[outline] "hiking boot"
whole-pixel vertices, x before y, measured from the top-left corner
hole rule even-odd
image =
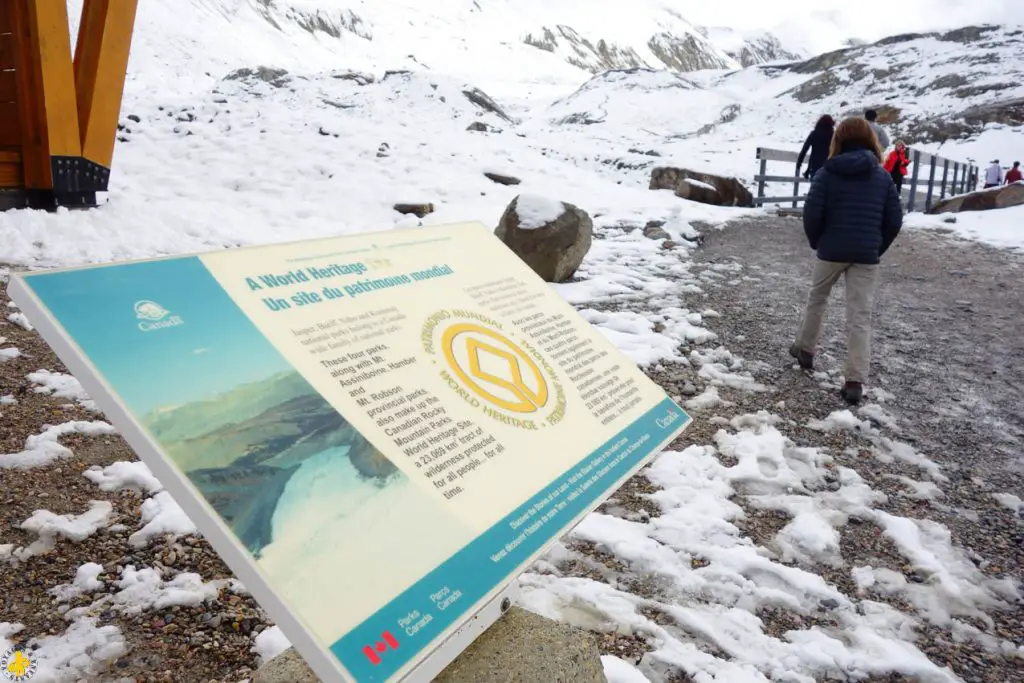
[[[863,395],[863,383],[847,381],[840,391],[840,395],[850,404],[855,404],[859,403]]]
[[[794,343],[789,349],[789,354],[798,361],[800,367],[805,370],[813,370],[813,364],[814,358],[813,354],[800,348]]]

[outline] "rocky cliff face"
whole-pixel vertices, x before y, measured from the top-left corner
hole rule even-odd
[[[970,138],[991,127],[1024,127],[1024,64],[1019,58],[1024,52],[1024,30],[985,25],[935,33],[895,35],[871,45],[861,45],[819,55],[810,59],[781,66],[761,67],[772,76],[806,75],[807,79],[777,96],[782,99],[791,97],[798,104],[841,115],[857,114],[867,107],[878,109],[890,131],[910,143],[927,143]]]
[[[596,24],[563,8],[537,9],[516,21],[509,21],[509,4],[475,2],[458,10],[423,7],[422,16],[406,8],[389,8],[388,0],[379,0],[372,6],[339,7],[337,3],[286,0],[252,0],[262,17],[282,31],[294,25],[309,32],[340,40],[358,39],[380,43],[392,41],[397,25],[402,24],[438,40],[465,41],[466,37],[502,42],[515,41],[552,54],[582,70],[595,74],[608,69],[651,68],[689,72],[708,69],[732,69],[773,61],[798,58],[796,54],[785,49],[777,38],[767,34],[746,39],[729,33],[727,40],[719,41],[716,33],[692,24],[677,12],[643,0],[637,5],[618,9],[631,28],[627,33],[613,30],[615,22]],[[603,12],[601,8],[579,11]],[[440,30],[450,31],[450,36],[441,35]]]

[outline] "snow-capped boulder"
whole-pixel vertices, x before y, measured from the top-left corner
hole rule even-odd
[[[1024,182],[1017,182],[1012,184],[996,188],[969,193],[947,199],[936,204],[927,212],[931,214],[954,213],[969,211],[980,211],[1006,208],[1024,205]]]
[[[495,231],[495,235],[500,239],[542,278],[548,282],[563,282],[571,278],[579,267],[591,246],[593,234],[593,225],[590,216],[583,210],[571,204],[538,196],[524,194],[516,197],[505,210]]]
[[[673,167],[656,167],[652,172],[649,188],[653,190],[671,189],[678,197],[702,203],[723,206],[753,207],[753,195],[737,178],[730,178]]]

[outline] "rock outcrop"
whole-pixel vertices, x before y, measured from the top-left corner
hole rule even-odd
[[[542,278],[548,282],[564,282],[573,276],[589,250],[593,237],[593,225],[590,216],[583,210],[571,204],[529,195],[519,195],[506,208],[494,233],[501,240]]]
[[[651,190],[671,189],[678,197],[702,203],[722,206],[753,207],[753,195],[737,178],[730,178],[673,167],[658,167],[652,170],[650,185]]]
[[[949,198],[934,205],[927,213],[933,214],[954,213],[973,211],[981,211],[1006,208],[1024,205],[1024,182],[1019,182],[1009,185],[970,193]]]

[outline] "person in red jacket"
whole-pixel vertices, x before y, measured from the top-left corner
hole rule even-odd
[[[1004,183],[1008,185],[1017,182],[1019,182],[1023,179],[1019,161],[1015,161],[1011,169],[1006,174]]]
[[[904,142],[897,139],[894,150],[888,156],[884,164],[884,169],[889,172],[896,186],[897,192],[899,195],[902,190],[903,179],[907,173],[908,167],[910,162],[908,152]]]

